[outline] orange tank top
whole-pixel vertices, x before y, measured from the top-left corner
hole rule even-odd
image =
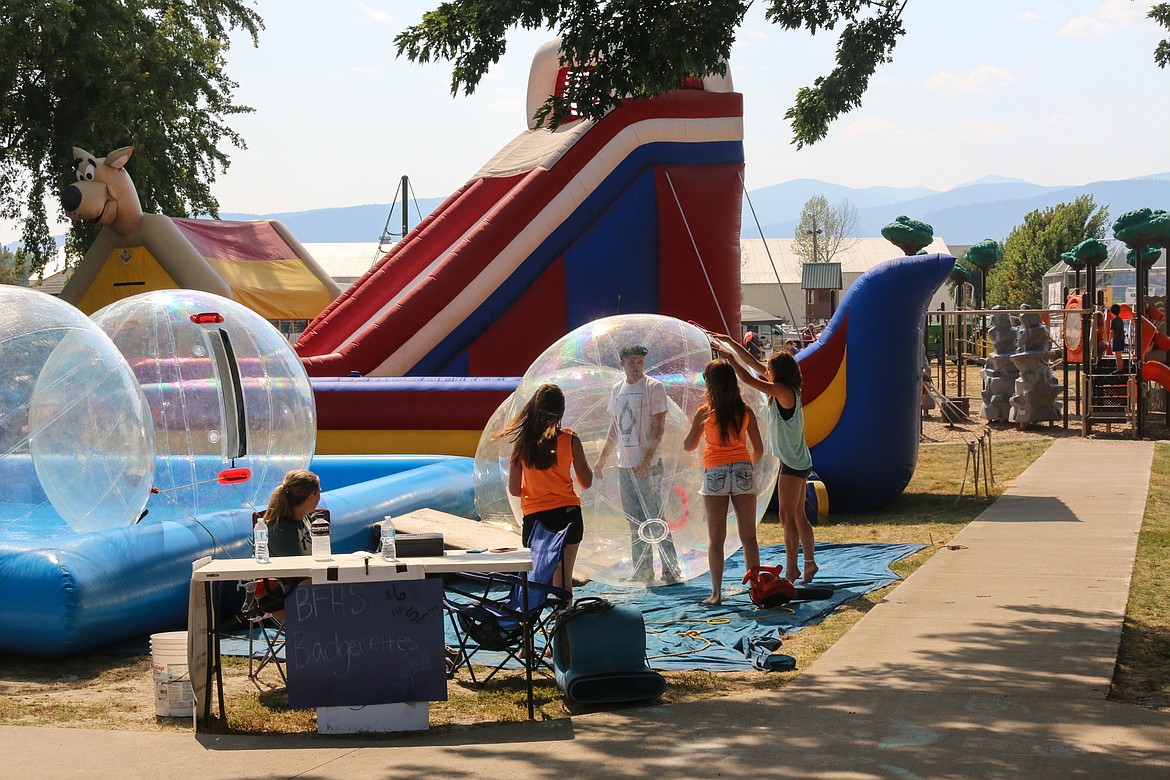
[[[709,413],[704,425],[704,436],[706,444],[703,457],[703,466],[705,470],[717,466],[740,462],[750,462],[751,458],[746,445],[746,433],[749,419],[745,409],[744,421],[738,433],[733,432],[728,441],[720,443],[720,429],[713,412]]]
[[[579,506],[582,502],[575,491],[570,470],[573,461],[572,448],[573,432],[565,427],[558,436],[556,442],[556,464],[549,469],[535,469],[523,464],[521,492],[521,507],[523,515],[569,506]]]

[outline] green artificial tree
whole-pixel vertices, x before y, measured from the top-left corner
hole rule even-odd
[[[932,242],[934,237],[933,227],[926,223],[901,215],[881,229],[882,236],[900,249],[904,255],[909,256],[917,254]]]
[[[992,239],[988,238],[973,245],[969,248],[965,256],[966,261],[976,268],[979,272],[981,282],[979,308],[986,308],[987,274],[991,267],[1003,257],[1003,249],[999,243]]]
[[[1084,263],[1071,251],[1061,253],[1061,260],[1070,268],[1075,272],[1074,288],[1079,290],[1081,283],[1080,274],[1084,267]]]
[[[957,260],[948,277],[947,283],[952,289],[956,310],[964,308],[965,303],[963,299],[966,285],[969,284],[972,277],[972,269],[966,265],[962,260]]]
[[[1152,267],[1161,255],[1162,247],[1155,244],[1147,246],[1143,255],[1143,263],[1148,267]],[[1136,267],[1136,255],[1134,249],[1128,249],[1126,255],[1126,263],[1132,267]]]
[[[1107,244],[1100,240],[1093,237],[1079,242],[1071,251],[1074,258],[1084,267],[1095,268],[1106,261],[1109,253]]]

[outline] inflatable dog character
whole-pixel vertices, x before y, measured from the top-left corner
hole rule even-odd
[[[229,298],[236,298],[224,279],[213,270],[205,258],[180,231],[170,217],[157,214],[144,214],[137,191],[125,167],[135,149],[128,145],[100,158],[83,149],[74,146],[73,154],[77,162],[76,181],[60,191],[61,204],[71,219],[104,227],[61,292],[61,298],[77,306],[116,250],[128,267],[136,256],[131,250],[143,247],[174,282],[165,286],[207,291]],[[143,285],[138,291],[153,289],[144,282],[128,278],[123,285]]]

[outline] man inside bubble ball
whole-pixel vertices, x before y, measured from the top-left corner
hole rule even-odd
[[[674,585],[683,581],[670,527],[662,517],[663,464],[658,450],[663,437],[667,412],[667,398],[664,385],[644,373],[647,349],[639,343],[623,345],[619,353],[620,363],[626,377],[613,385],[609,408],[611,422],[604,445],[593,470],[596,478],[601,479],[605,465],[616,446],[621,502],[630,527],[633,570],[629,580],[652,586],[655,578],[653,552],[657,547],[661,563],[663,584]]]

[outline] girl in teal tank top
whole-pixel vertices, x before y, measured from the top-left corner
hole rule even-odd
[[[793,471],[809,471],[813,462],[805,439],[803,410],[800,394],[795,393],[795,406],[786,410],[781,408],[778,400],[774,397],[769,399],[768,410],[769,429],[772,454],[779,458],[782,464]]]
[[[781,462],[778,484],[779,512],[784,531],[786,558],[784,573],[788,581],[807,583],[813,579],[818,569],[815,559],[815,541],[813,529],[804,512],[806,481],[812,467],[812,460],[805,438],[803,409],[800,394],[802,379],[800,368],[794,356],[786,352],[775,353],[765,363],[755,358],[737,341],[724,334],[708,333],[714,350],[727,356],[741,381],[768,396],[768,425],[772,452]],[[803,552],[803,578],[801,572],[798,552]]]

